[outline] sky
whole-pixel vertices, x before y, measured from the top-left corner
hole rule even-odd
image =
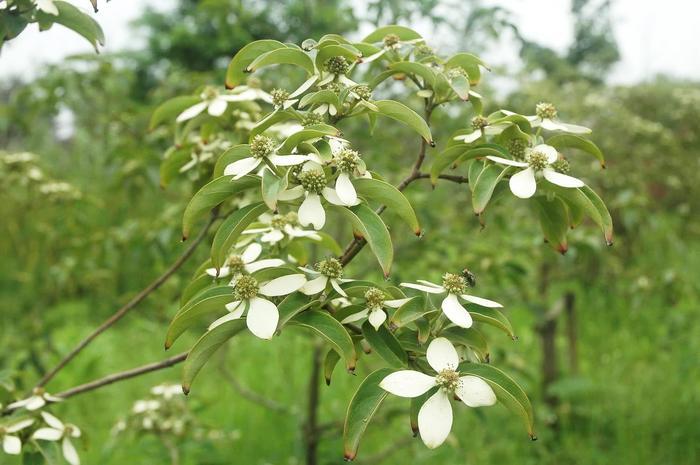
[[[614,83],[632,83],[648,79],[660,73],[682,78],[700,79],[700,54],[697,49],[700,42],[700,0],[613,0],[612,20],[614,34],[618,41],[622,57],[609,80]],[[41,72],[42,67],[48,63],[56,63],[72,53],[92,53],[92,48],[84,39],[56,24],[51,30],[40,33],[35,25],[4,46],[0,54],[0,80],[16,76],[28,79]],[[501,5],[511,11],[522,34],[530,39],[561,51],[566,49],[572,38],[572,26],[570,18],[570,0],[484,0],[484,3]],[[157,9],[169,9],[175,0],[113,0],[108,3],[100,0],[100,11],[94,16],[104,29],[107,41],[104,51],[109,52],[138,47],[144,39],[133,34],[128,23],[137,18],[147,4]],[[500,50],[488,57],[493,65],[514,65],[516,58],[515,50],[502,54]],[[68,0],[87,11],[91,10],[88,0]]]

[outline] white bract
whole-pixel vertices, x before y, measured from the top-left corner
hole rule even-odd
[[[12,410],[20,408],[24,408],[27,410],[32,411],[37,410],[43,407],[48,403],[60,402],[64,399],[48,394],[43,388],[37,388],[33,390],[33,395],[28,398],[11,403],[7,407]]]
[[[557,118],[557,110],[551,103],[541,102],[536,105],[536,114],[534,115],[524,116],[529,120],[532,127],[541,127],[544,129],[554,131],[562,131],[574,134],[588,134],[592,132],[589,128],[583,126],[561,122]],[[499,110],[506,115],[516,115],[516,113],[506,110]]]
[[[486,158],[497,163],[504,165],[525,168],[511,177],[508,183],[513,194],[520,198],[530,198],[535,194],[537,185],[537,176],[541,174],[546,180],[561,187],[570,188],[577,188],[585,185],[581,180],[556,171],[552,168],[552,164],[558,161],[558,155],[557,150],[553,147],[545,144],[541,144],[526,150],[525,162],[516,161],[496,156],[487,156]]]
[[[490,135],[497,135],[501,133],[511,125],[511,123],[505,123],[489,124],[488,120],[482,116],[477,116],[472,119],[472,127],[473,131],[467,134],[454,137],[454,140],[461,141],[467,143],[471,143],[483,136]]]
[[[271,339],[277,327],[279,319],[279,312],[276,305],[265,297],[276,297],[288,295],[300,289],[306,282],[305,274],[291,274],[275,278],[260,285],[254,277],[246,275],[242,276],[235,282],[234,291],[234,301],[226,304],[226,308],[230,313],[216,320],[209,327],[209,331],[226,322],[239,319],[247,309],[246,323],[249,330],[256,336],[262,339]]]
[[[497,400],[494,392],[487,382],[476,376],[469,375],[461,376],[458,370],[459,358],[453,345],[448,339],[440,337],[433,340],[427,350],[427,361],[437,374],[433,376],[413,370],[404,370],[395,372],[385,377],[378,386],[397,396],[411,398],[417,397],[437,386],[438,390],[421,405],[418,415],[418,426],[421,437],[426,446],[432,449],[441,445],[450,433],[453,419],[450,397],[456,396],[465,404],[470,407],[490,406],[495,404]]]
[[[36,4],[37,8],[45,13],[56,16],[60,15],[58,9],[53,0],[36,0]]]
[[[329,282],[334,290],[344,297],[348,297],[346,293],[340,286],[340,284],[352,281],[352,279],[342,279],[342,274],[343,270],[342,266],[338,260],[333,258],[329,258],[316,264],[316,269],[304,268],[299,268],[312,276],[312,279],[304,284],[300,291],[306,295],[316,295],[325,290]]]
[[[256,135],[250,143],[250,150],[251,156],[237,160],[227,165],[224,171],[224,175],[232,175],[234,180],[236,180],[252,172],[262,164],[271,163],[276,166],[292,166],[301,164],[311,159],[309,155],[292,154],[284,155],[277,154],[277,148],[273,140],[268,137],[261,135]]]
[[[252,273],[261,269],[280,266],[286,263],[280,259],[265,259],[257,260],[262,252],[262,246],[257,243],[252,243],[239,255],[231,255],[227,260],[226,265],[217,270],[216,268],[210,268],[206,269],[206,273],[211,276],[221,278],[230,276],[234,279],[244,273]]]
[[[46,412],[41,412],[42,417],[48,426],[38,429],[33,433],[32,437],[37,440],[56,441],[61,441],[63,455],[67,462],[72,465],[80,465],[80,460],[75,448],[71,441],[71,438],[77,438],[81,436],[81,431],[77,426],[70,424],[61,422],[58,418]]]
[[[482,306],[492,308],[501,308],[502,304],[486,299],[466,294],[467,282],[462,276],[446,272],[443,276],[443,282],[442,286],[423,280],[418,280],[419,284],[411,283],[401,283],[400,286],[414,289],[433,294],[442,294],[447,293],[447,295],[442,301],[441,308],[446,317],[453,323],[459,327],[468,328],[472,326],[473,321],[471,316],[461,303],[459,299]]]
[[[365,299],[367,307],[359,312],[350,315],[341,321],[342,324],[352,323],[366,318],[376,330],[386,321],[387,315],[383,308],[398,308],[411,299],[410,298],[394,299],[387,299],[387,295],[381,290],[377,288],[369,288],[365,294]]]
[[[30,426],[34,423],[34,419],[25,419],[5,426],[0,425],[0,437],[2,440],[3,451],[7,454],[14,455],[18,455],[21,453],[22,443],[20,438],[15,434]]]
[[[259,99],[268,102],[272,101],[271,96],[265,92],[259,89],[242,86],[230,93],[220,93],[215,87],[207,87],[200,95],[201,102],[199,102],[186,109],[177,116],[176,122],[183,122],[191,119],[197,116],[206,110],[211,116],[218,117],[224,114],[230,102],[237,102],[258,100]]]
[[[353,177],[372,177],[366,169],[365,165],[357,151],[348,148],[344,148],[334,155],[333,163],[338,170],[338,174],[335,185],[335,190],[340,201],[347,206],[352,206],[359,203],[358,197],[354,186],[352,182]]]

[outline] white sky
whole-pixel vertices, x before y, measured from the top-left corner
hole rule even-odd
[[[700,0],[614,0],[613,15],[614,32],[621,50],[622,58],[612,78],[612,82],[629,83],[650,78],[659,73],[664,73],[679,77],[700,79]],[[16,76],[30,77],[40,71],[44,64],[58,62],[65,56],[76,53],[92,53],[92,48],[84,39],[56,24],[51,30],[41,33],[33,26],[3,47],[0,57],[0,79]],[[569,14],[570,0],[486,0],[485,3],[502,5],[512,12],[523,35],[537,42],[549,45],[563,51],[572,39],[572,29]],[[128,22],[138,17],[146,4],[159,8],[169,8],[174,0],[114,0],[108,3],[100,0],[100,12],[95,16],[104,29],[107,40],[104,50],[108,52],[137,47],[142,41],[129,30]],[[500,50],[487,58],[495,65],[512,63],[516,52]],[[90,10],[89,0],[70,0],[74,4]]]

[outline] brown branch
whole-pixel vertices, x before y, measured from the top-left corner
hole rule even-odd
[[[88,392],[117,382],[136,377],[140,375],[167,368],[182,362],[186,359],[188,353],[185,352],[161,361],[152,363],[135,368],[111,374],[93,381],[79,385],[54,395],[58,398],[66,399],[82,393]],[[7,408],[1,412],[2,416],[11,414],[16,408],[11,409]],[[53,403],[49,400],[48,403]]]
[[[307,415],[306,422],[304,426],[305,458],[306,465],[317,465],[318,461],[318,446],[320,437],[319,433],[318,414],[320,399],[320,388],[319,390],[322,359],[321,345],[317,344],[314,348],[312,355],[312,364],[309,377]]]
[[[199,234],[192,242],[189,246],[168,269],[100,325],[100,326],[82,340],[67,354],[60,360],[58,364],[44,375],[37,384],[36,388],[43,387],[52,379],[88,345],[96,338],[116,323],[148,296],[168,280],[192,255],[197,247],[205,238],[210,227],[217,218],[216,214],[212,214],[211,218]]]

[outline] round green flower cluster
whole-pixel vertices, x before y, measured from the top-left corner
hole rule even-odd
[[[570,171],[570,165],[568,161],[564,158],[560,156],[555,162],[551,164],[551,167],[556,171],[564,174],[568,174]]]
[[[533,169],[538,170],[542,170],[548,165],[547,156],[546,154],[535,150],[530,150],[527,156],[527,162]]]
[[[245,275],[239,278],[236,282],[234,288],[234,295],[237,300],[247,300],[256,297],[259,290],[259,285],[256,279],[250,276]]]
[[[465,278],[457,274],[451,273],[445,273],[443,276],[443,286],[449,293],[454,294],[461,294],[465,293],[466,285]]]
[[[315,112],[309,111],[303,116],[302,123],[303,126],[307,126],[324,123],[325,121],[324,116]]]
[[[305,190],[313,193],[320,194],[326,186],[326,177],[324,171],[317,169],[313,169],[315,170],[302,171],[298,176],[299,181]]]
[[[459,385],[460,381],[459,374],[458,372],[452,369],[444,369],[439,372],[435,379],[438,386],[444,390],[448,392],[453,393]]]
[[[453,79],[458,77],[461,76],[468,77],[467,73],[464,69],[464,68],[457,66],[459,67],[454,67],[447,70],[446,74],[449,79]]]
[[[328,59],[325,63],[325,69],[329,72],[333,74],[346,74],[350,68],[350,64],[346,58],[342,56],[335,56]]]
[[[386,297],[383,291],[377,288],[373,287],[366,291],[364,296],[368,307],[371,309],[380,309],[386,298]]]
[[[525,159],[526,151],[529,145],[524,139],[514,138],[509,141],[507,145],[507,149],[513,158],[521,161]]]
[[[342,277],[343,272],[343,268],[341,264],[337,259],[333,258],[329,258],[316,263],[315,268],[321,273],[326,276],[330,278],[338,278]]]
[[[359,152],[348,148],[344,148],[341,152],[336,155],[336,165],[339,171],[345,173],[351,173],[355,171],[359,164],[361,158]]]
[[[489,125],[487,118],[484,117],[480,115],[475,117],[474,117],[471,122],[472,128],[475,130],[479,130],[484,128]]]
[[[273,89],[270,94],[272,98],[273,105],[278,106],[282,106],[289,97],[289,92],[283,89]]]
[[[240,255],[230,255],[227,261],[227,265],[232,275],[242,274],[245,270],[245,263]]]
[[[536,114],[539,118],[544,119],[552,119],[557,116],[557,112],[556,108],[553,104],[546,102],[541,102],[536,105]]]
[[[388,47],[392,47],[396,45],[400,42],[400,38],[398,35],[394,34],[388,34],[384,37],[383,41],[385,46]]]
[[[250,151],[252,156],[256,158],[263,158],[273,153],[275,149],[275,142],[271,138],[261,135],[256,135],[253,139],[250,144]]]
[[[365,85],[358,85],[352,89],[355,94],[361,99],[364,100],[370,100],[372,96],[372,90],[369,86]]]

